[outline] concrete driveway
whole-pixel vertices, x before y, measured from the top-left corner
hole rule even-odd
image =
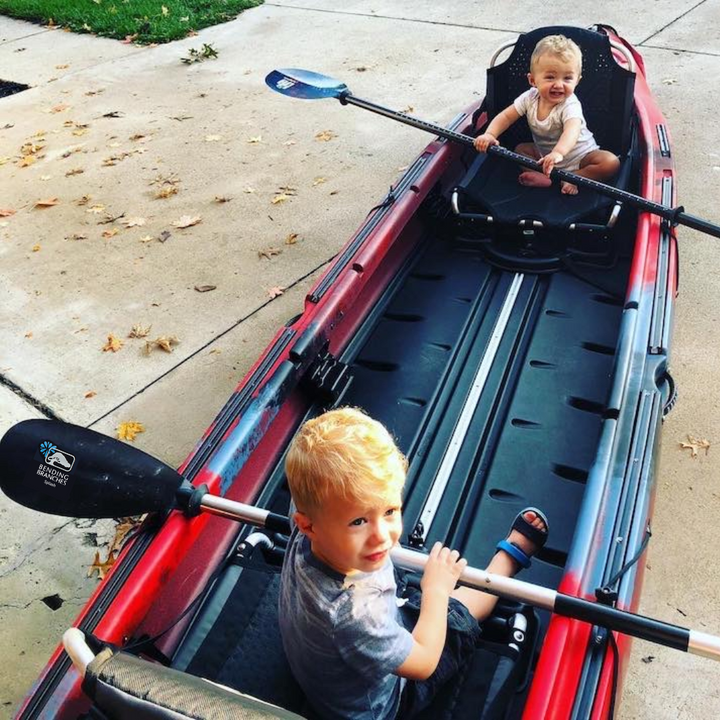
[[[681,201],[690,212],[720,223],[720,124],[717,120],[720,80],[720,0],[637,2],[629,18],[627,2],[521,3],[484,3],[377,0],[371,3],[288,0],[267,4],[191,38],[160,47],[143,48],[0,18],[0,77],[32,88],[0,101],[0,209],[17,211],[0,219],[0,432],[26,417],[56,417],[114,435],[119,423],[136,420],[146,428],[133,443],[175,466],[182,461],[281,323],[301,310],[306,291],[363,218],[430,138],[422,133],[340,104],[311,105],[283,98],[266,90],[263,76],[274,67],[308,67],[345,80],[358,95],[444,124],[485,89],[484,69],[495,47],[520,32],[548,24],[611,24],[642,50],[651,84],[673,135]],[[720,413],[719,241],[681,228],[681,293],[677,307],[673,367],[681,397],[665,426],[652,540],[648,557],[642,613],[708,632],[720,632],[719,575],[716,561],[719,461],[715,444]],[[5,667],[0,675],[0,717],[10,716],[98,581],[86,570],[114,535],[112,523],[41,517],[0,498],[0,644]],[[720,688],[714,663],[636,641],[618,716],[625,720],[720,718]],[[212,43],[220,57],[187,66],[179,60],[204,43]],[[694,459],[678,445],[689,433],[714,445]],[[104,351],[110,335],[123,341],[122,348]],[[152,340],[177,338],[168,353]],[[128,338],[133,328],[149,329],[145,338]]]

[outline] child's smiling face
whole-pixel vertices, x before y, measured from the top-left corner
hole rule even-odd
[[[393,497],[384,502],[368,506],[360,503],[334,498],[327,501],[322,508],[312,513],[312,518],[302,513],[296,515],[297,526],[310,538],[313,553],[331,567],[346,576],[356,571],[370,572],[381,568],[387,560],[391,549],[397,544],[402,531],[401,500],[399,491],[397,497]]]
[[[546,53],[539,58],[528,77],[530,84],[537,89],[542,100],[549,105],[558,105],[573,94],[580,79],[578,64],[574,59],[567,61],[557,55]]]

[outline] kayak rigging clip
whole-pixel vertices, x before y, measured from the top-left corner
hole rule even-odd
[[[620,568],[604,586],[595,589],[595,596],[598,602],[602,604],[614,607],[618,599],[618,590],[613,588],[627,571],[638,561],[646,549],[652,534],[650,526],[648,524],[644,538],[638,550],[633,557]]]

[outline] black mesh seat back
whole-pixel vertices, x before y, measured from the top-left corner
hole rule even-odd
[[[111,720],[243,720],[301,720],[300,716],[281,708],[212,684],[194,676],[166,667],[150,663],[125,653],[115,653],[106,649],[89,664],[83,687],[99,709]]]
[[[575,41],[583,52],[582,78],[576,89],[576,93],[582,104],[586,121],[600,147],[616,154],[626,154],[630,140],[630,121],[633,105],[635,75],[617,64],[613,57],[609,37],[602,33],[575,27],[556,26],[536,29],[519,37],[510,56],[505,62],[488,69],[486,105],[490,120],[513,102],[515,98],[530,88],[527,77],[530,68],[530,58],[538,41],[548,35],[561,34]],[[505,132],[501,139],[503,145],[512,149],[520,142],[532,141],[526,121],[523,119]]]

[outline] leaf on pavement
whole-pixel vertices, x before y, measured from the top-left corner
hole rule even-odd
[[[121,440],[133,441],[138,434],[145,432],[145,428],[141,423],[134,421],[121,422],[117,429],[117,438]]]
[[[52,207],[59,204],[60,200],[56,197],[39,200],[34,204],[34,208],[43,208]]]
[[[196,291],[202,293],[211,291],[216,289],[217,286],[213,285],[197,285],[193,287]]]
[[[155,195],[155,199],[166,199],[178,193],[179,188],[174,185],[166,185],[157,191]]]
[[[119,228],[113,228],[106,230],[102,233],[102,237],[105,238],[109,238],[113,237],[119,233],[120,232]]]
[[[297,243],[297,240],[299,236],[298,233],[291,233],[286,237],[285,241],[285,245],[292,245]]]
[[[106,575],[114,564],[116,559],[113,551],[109,551],[105,560],[101,562],[99,551],[96,551],[94,560],[87,573],[87,577],[92,577],[93,573],[97,572],[98,578],[102,581]]]
[[[112,333],[107,336],[107,343],[102,347],[102,351],[105,352],[111,351],[114,353],[118,351],[124,344],[122,340],[116,337]]]
[[[326,182],[328,180],[324,177],[316,177],[313,182],[312,185],[313,187],[317,186]]]
[[[248,144],[259,144],[263,142],[262,137],[261,135],[258,136],[250,137],[247,141]]]
[[[283,294],[286,289],[285,287],[275,286],[267,290],[267,292],[270,298],[273,299]]]
[[[277,248],[273,247],[270,247],[263,250],[258,251],[258,257],[260,258],[264,257],[267,259],[271,258],[282,253],[282,249]]]
[[[139,324],[135,324],[128,335],[129,338],[142,338],[146,337],[149,333],[152,326],[143,326]]]
[[[681,449],[691,449],[691,458],[697,458],[699,449],[705,449],[705,455],[708,455],[711,444],[707,439],[700,439],[690,435],[687,435],[687,442],[680,442],[679,444]]]
[[[316,134],[315,139],[319,141],[327,142],[331,140],[337,136],[335,132],[331,130],[325,130]]]
[[[89,391],[84,394],[84,398],[89,399],[96,396],[98,392],[94,391]]]
[[[288,194],[282,193],[278,193],[271,199],[271,203],[275,205],[284,202],[292,197]]]
[[[146,341],[145,348],[145,353],[149,355],[152,349],[156,347],[163,350],[168,353],[173,352],[173,345],[179,344],[179,339],[174,336],[161,336],[152,341]]]
[[[172,222],[173,226],[177,228],[182,229],[196,225],[202,221],[201,216],[194,216],[184,215],[179,220]]]
[[[74,168],[70,170],[68,170],[65,174],[65,176],[68,177],[78,175],[84,173],[84,169],[82,168]]]
[[[144,226],[147,222],[145,218],[137,217],[132,218],[127,218],[120,220],[121,224],[128,228]]]
[[[13,209],[0,209],[0,217],[9,217],[15,214],[17,212]]]

